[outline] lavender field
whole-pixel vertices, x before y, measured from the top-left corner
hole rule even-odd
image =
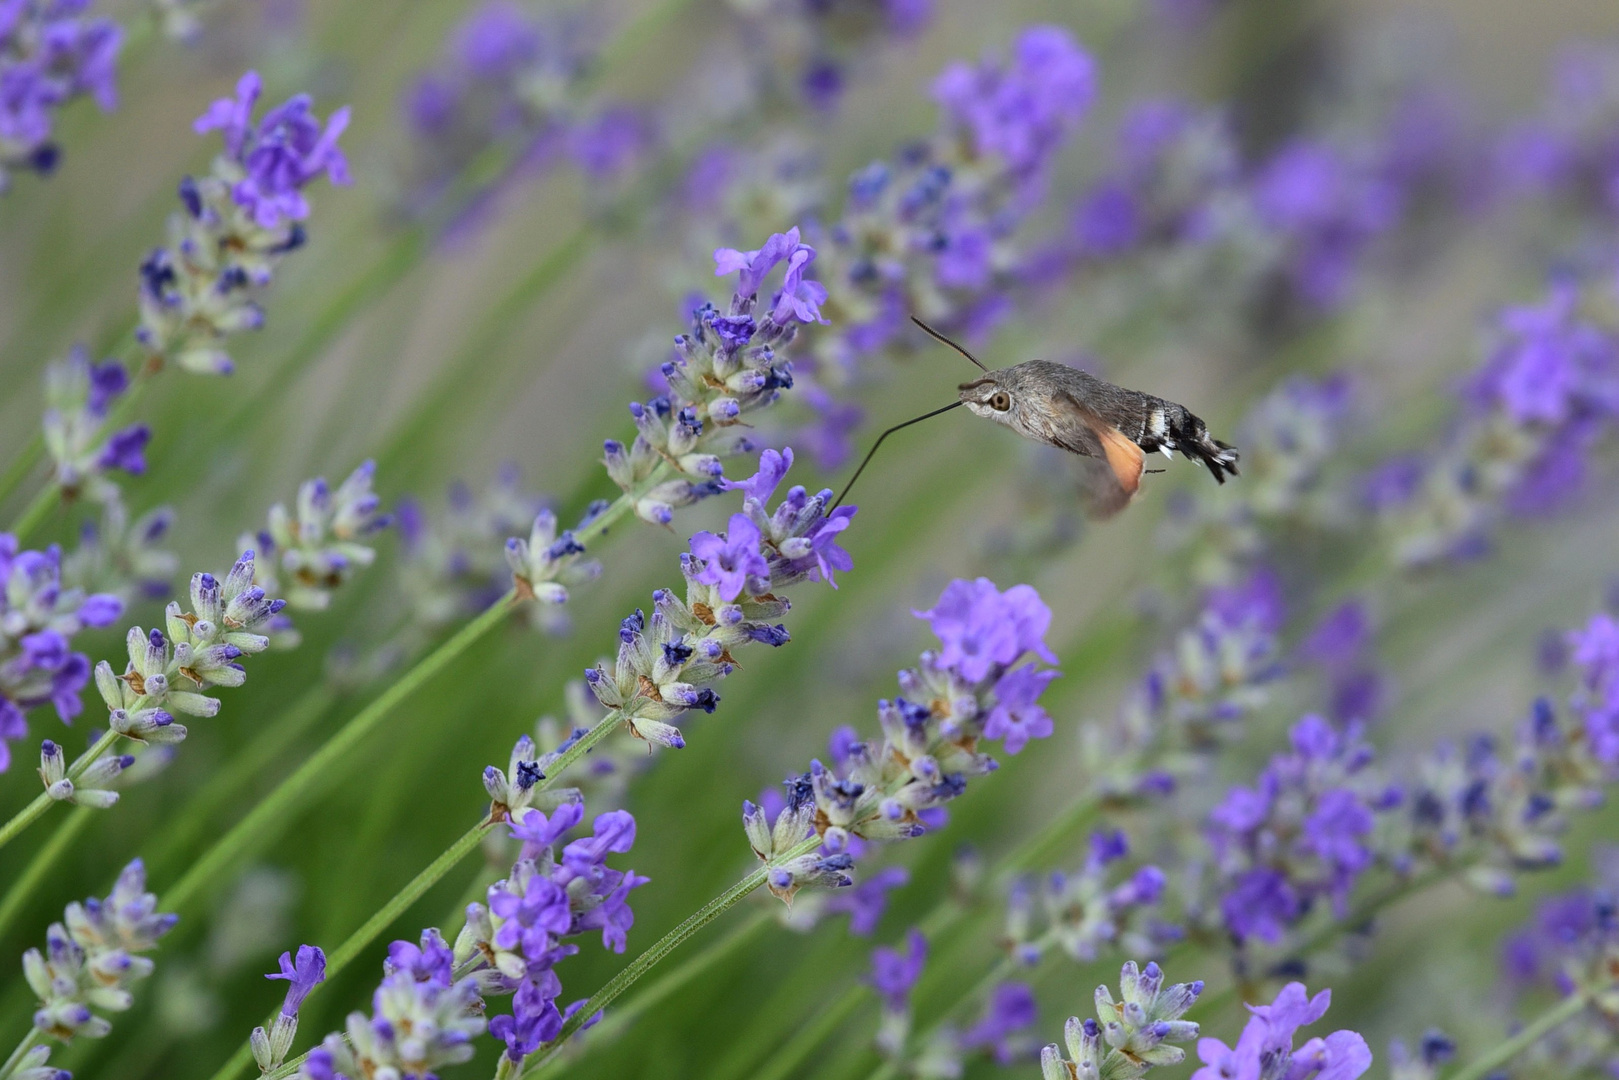
[[[691,1078],[705,1080],[1533,1080],[1619,1076],[1619,611],[1619,8],[1604,0],[417,0],[0,0],[0,966],[0,1080]]]

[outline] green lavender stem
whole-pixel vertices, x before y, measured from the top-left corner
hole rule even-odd
[[[668,933],[611,980],[568,1020],[557,1038],[539,1049],[502,1080],[517,1080],[531,1070],[544,1065],[591,1016],[605,1008],[684,942],[765,883],[770,873],[782,864],[814,851],[821,843],[819,836],[812,836],[773,859],[764,863],[704,906]]]
[[[1452,1075],[1448,1080],[1481,1080],[1531,1046],[1553,1030],[1577,1016],[1588,1006],[1593,996],[1612,986],[1583,990],[1568,997],[1542,1014],[1516,1034],[1500,1043]]]
[[[295,807],[325,782],[352,748],[380,724],[393,709],[502,623],[513,607],[514,594],[510,592],[416,664],[346,723],[333,737],[257,805],[193,864],[186,874],[163,894],[170,909],[178,911],[192,902],[211,883],[274,831],[276,825],[289,819]],[[632,510],[643,488],[622,495],[605,511],[579,531],[576,537],[587,547]],[[664,479],[667,467],[662,466],[646,480],[645,490]],[[570,761],[589,747],[575,745],[564,758]]]
[[[336,696],[331,686],[321,684],[311,688],[272,720],[261,725],[251,741],[240,751],[223,762],[187,800],[185,805],[173,816],[172,823],[155,836],[155,845],[145,859],[149,867],[159,869],[190,847],[200,834],[218,824],[220,808],[233,799],[239,798],[251,780],[320,720]]]
[[[6,1080],[13,1075],[24,1056],[40,1041],[42,1034],[37,1028],[31,1027],[3,1064],[0,1064],[0,1080]]]
[[[74,809],[36,853],[22,873],[16,878],[0,900],[0,941],[4,940],[12,922],[35,890],[47,877],[57,862],[94,816],[94,810],[80,806]]]
[[[290,818],[298,804],[315,792],[353,747],[374,730],[393,709],[504,621],[513,608],[513,594],[508,593],[406,672],[349,721],[338,732],[192,864],[178,882],[163,893],[166,907],[177,912],[189,906],[210,885],[216,883],[231,865],[248,854],[279,823]]]
[[[1102,804],[1096,793],[1085,793],[1011,851],[997,865],[990,877],[989,891],[995,891],[1034,864],[1093,817]],[[808,1026],[796,1034],[759,1068],[751,1074],[753,1080],[780,1080],[789,1075],[858,1008],[870,989],[864,982],[852,984]],[[919,922],[918,928],[930,942],[954,927],[967,913],[967,908],[952,900],[943,900]]]
[[[646,987],[591,1029],[590,1037],[581,1044],[580,1053],[568,1058],[555,1057],[530,1073],[537,1080],[558,1075],[564,1071],[567,1065],[592,1049],[615,1040],[642,1015],[753,940],[761,930],[774,922],[768,910],[760,909],[722,938],[706,947]]]
[[[37,797],[0,827],[0,848],[7,844],[43,815],[57,802],[44,792]],[[68,768],[66,775],[69,780],[77,781],[88,767],[101,757],[120,736],[117,732],[107,731],[87,751]]]
[[[501,822],[486,819],[467,831],[327,957],[326,979],[331,980],[358,957],[361,952],[434,885],[480,845],[481,841]],[[245,1070],[252,1060],[250,1044],[244,1043],[215,1075],[215,1080],[228,1080]]]
[[[375,913],[327,957],[326,980],[331,980],[384,932],[435,884],[477,849],[482,840],[502,822],[496,819],[485,819],[466,832]],[[549,772],[534,786],[537,791],[547,790],[576,762],[616,729],[623,719],[622,711],[613,710],[552,763]],[[219,1080],[227,1080],[245,1068],[251,1058],[250,1048],[245,1043],[216,1075]],[[167,895],[171,908],[180,906],[174,898],[178,886]]]

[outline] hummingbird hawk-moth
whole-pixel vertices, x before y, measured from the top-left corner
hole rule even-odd
[[[1219,483],[1237,474],[1238,450],[1211,436],[1204,422],[1183,406],[1149,394],[1113,385],[1075,368],[1039,359],[991,371],[968,351],[914,317],[912,321],[936,339],[959,352],[985,372],[982,378],[959,385],[957,402],[884,431],[837,500],[842,500],[882,441],[894,431],[963,405],[976,415],[1002,424],[1026,438],[1070,452],[1080,458],[1081,492],[1093,517],[1108,517],[1127,506],[1140,487],[1146,456],[1156,450],[1171,458],[1175,451],[1206,466]]]

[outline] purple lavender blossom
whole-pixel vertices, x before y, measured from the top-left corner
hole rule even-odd
[[[1038,178],[1069,132],[1086,114],[1096,93],[1095,64],[1064,29],[1054,26],[1037,26],[1024,30],[1014,43],[1009,63],[1004,67],[989,61],[975,67],[961,62],[947,67],[934,82],[933,91],[949,122],[964,133],[979,156],[1000,156],[1020,184],[1040,183]]]
[[[1262,223],[1288,242],[1287,272],[1295,290],[1306,303],[1322,309],[1337,307],[1349,296],[1361,256],[1371,241],[1394,225],[1403,211],[1400,189],[1325,144],[1301,139],[1284,146],[1261,168],[1254,184],[1254,205]]]
[[[1237,786],[1209,815],[1208,838],[1225,887],[1220,906],[1226,929],[1240,941],[1253,938],[1275,944],[1316,898],[1329,898],[1340,917],[1346,912],[1348,896],[1359,876],[1373,863],[1369,840],[1375,824],[1375,811],[1390,809],[1399,801],[1393,789],[1373,790],[1363,771],[1372,759],[1370,749],[1360,742],[1356,727],[1342,735],[1320,716],[1309,715],[1300,720],[1290,732],[1291,752],[1275,756],[1252,788]]]
[[[1038,1022],[1039,1008],[1032,989],[1027,983],[1009,982],[996,986],[987,999],[982,1017],[961,1035],[962,1049],[991,1048],[996,1059],[1001,1065],[1008,1065],[1034,1048],[1028,1037],[1029,1030]]]
[[[1320,1020],[1330,1006],[1331,992],[1325,989],[1310,999],[1302,983],[1288,983],[1270,1005],[1248,1006],[1252,1015],[1234,1048],[1217,1038],[1207,1037],[1198,1040],[1197,1053],[1204,1066],[1195,1072],[1190,1080],[1266,1080],[1271,1077],[1285,1077],[1289,1080],[1354,1080],[1369,1070],[1373,1056],[1361,1035],[1344,1029],[1323,1038],[1314,1038],[1295,1050],[1293,1044],[1296,1030]]]
[[[726,535],[722,537],[706,531],[695,534],[690,541],[692,554],[702,562],[702,567],[692,579],[715,587],[726,601],[734,601],[746,590],[757,593],[766,591],[763,585],[769,582],[770,567],[760,549],[761,534],[757,526],[744,514],[732,514]]]
[[[256,71],[249,71],[238,81],[235,97],[217,100],[193,125],[198,134],[220,129],[228,159],[242,170],[232,190],[234,199],[261,229],[275,229],[284,221],[303,221],[311,210],[300,189],[324,173],[332,184],[345,185],[351,182],[346,159],[336,142],[349,123],[350,111],[346,106],[333,112],[324,127],[312,112],[312,98],[302,93],[266,113],[255,126],[251,115],[263,88]]]
[[[825,909],[828,914],[849,914],[849,932],[858,936],[870,936],[875,932],[887,905],[888,893],[903,886],[910,880],[909,870],[897,866],[885,868],[862,880],[853,888],[834,891],[828,898]]]
[[[920,930],[913,928],[907,933],[904,953],[887,947],[879,947],[873,950],[871,958],[871,970],[866,979],[883,1000],[885,1008],[895,1012],[908,1011],[910,993],[918,981],[926,961],[928,944]]]
[[[1057,660],[1043,642],[1052,614],[1030,585],[1016,585],[1002,593],[987,577],[970,582],[959,578],[948,585],[933,608],[915,615],[928,621],[943,646],[936,661],[938,668],[957,672],[964,678],[975,683],[987,677],[994,666],[1009,666],[1028,651],[1053,664]]]
[[[326,959],[324,952],[317,947],[300,944],[295,961],[290,952],[284,952],[279,959],[279,972],[266,975],[267,980],[287,980],[289,984],[280,1012],[284,1017],[296,1017],[304,1000],[313,989],[325,979]]]
[[[1048,738],[1055,728],[1050,717],[1037,701],[1049,683],[1061,674],[1054,670],[1038,670],[1031,662],[1011,670],[994,684],[996,703],[985,726],[984,733],[987,738],[1004,740],[1005,753],[1016,756],[1031,739]]]
[[[54,169],[61,154],[53,139],[54,113],[74,97],[90,94],[104,112],[116,108],[116,63],[124,32],[114,20],[85,15],[90,0],[12,0],[0,9],[0,136],[0,192],[9,185],[8,170],[25,167],[46,175]]]
[[[1579,314],[1579,290],[1567,281],[1558,281],[1543,304],[1506,308],[1498,318],[1500,344],[1468,386],[1468,398],[1482,406],[1499,408],[1520,425],[1534,424],[1557,430],[1582,417],[1593,415],[1609,417],[1619,412],[1619,342]]]
[[[1571,632],[1567,637],[1572,650],[1570,660],[1581,672],[1581,688],[1574,701],[1574,708],[1581,717],[1586,737],[1594,757],[1610,770],[1619,769],[1619,622],[1605,612],[1594,616],[1583,629]]]

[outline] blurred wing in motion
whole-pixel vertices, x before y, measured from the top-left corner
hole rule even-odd
[[[1060,393],[1055,399],[1064,414],[1056,433],[1055,444],[1083,457],[1079,463],[1080,493],[1088,515],[1096,520],[1111,517],[1128,505],[1138,490],[1144,469],[1144,451],[1118,429],[1069,395]]]

